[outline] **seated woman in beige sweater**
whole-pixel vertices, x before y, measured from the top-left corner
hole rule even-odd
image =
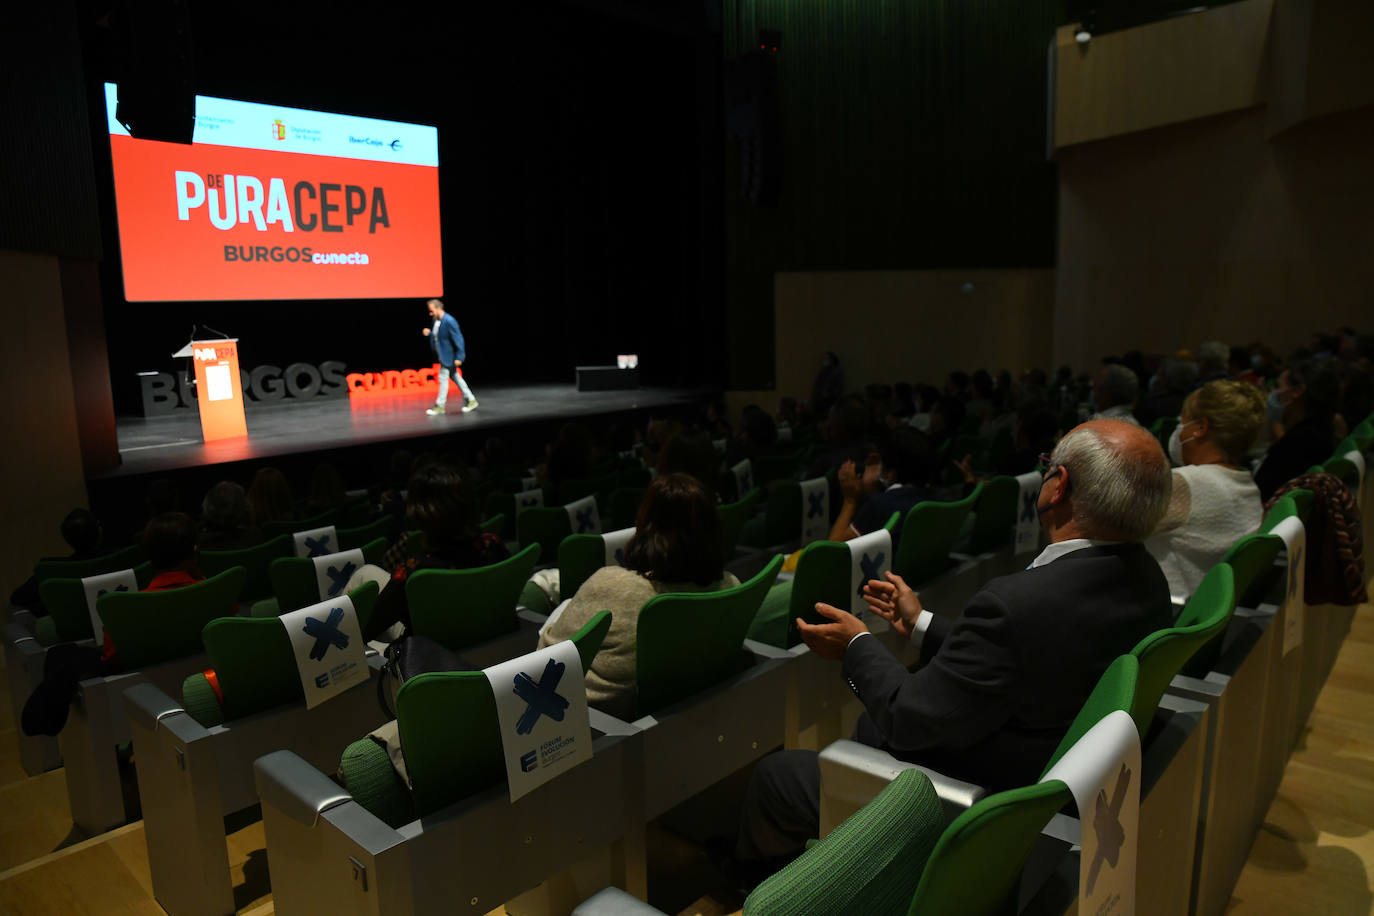
[[[605,567],[589,577],[557,618],[547,625],[540,637],[540,648],[571,637],[599,611],[608,609],[612,615],[611,627],[585,678],[588,700],[594,707],[626,721],[636,716],[636,641],[639,610],[652,598],[662,593],[714,591],[739,585],[737,578],[723,570],[723,545],[715,501],[702,484],[684,473],[660,475],[651,483],[638,512],[636,532],[624,550],[624,567]]]

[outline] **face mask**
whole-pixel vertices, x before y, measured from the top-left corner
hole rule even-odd
[[[1263,364],[1263,359],[1259,354],[1255,354],[1250,357],[1250,364],[1253,370],[1257,370],[1261,368]]]
[[[1266,418],[1272,423],[1281,423],[1286,405],[1280,398],[1280,393],[1277,389],[1269,393],[1266,404]]]
[[[1181,438],[1181,429],[1194,423],[1196,421],[1187,421],[1177,425],[1172,432],[1166,449],[1170,459],[1175,466],[1182,466],[1186,463],[1183,457],[1182,448],[1184,442]],[[1195,441],[1191,437],[1188,441]]]

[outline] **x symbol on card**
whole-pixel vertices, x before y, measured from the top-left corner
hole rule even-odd
[[[127,585],[121,584],[112,589],[99,589],[97,595],[97,599],[113,592],[127,592],[128,590]]]
[[[870,558],[868,554],[863,554],[860,560],[861,578],[858,593],[862,596],[863,586],[870,580],[879,578],[882,564],[885,560],[885,552],[878,552],[875,558]]]
[[[331,536],[327,534],[323,534],[317,538],[305,537],[304,542],[310,557],[321,556],[330,552],[329,547]]]
[[[1028,492],[1022,494],[1022,509],[1020,517],[1021,521],[1032,521],[1036,516],[1038,492]]]
[[[1121,849],[1125,841],[1125,830],[1119,819],[1131,778],[1131,771],[1123,764],[1119,772],[1112,799],[1109,803],[1104,790],[1098,793],[1093,818],[1093,825],[1097,835],[1098,843],[1093,861],[1090,866],[1086,886],[1087,893],[1091,894],[1098,878],[1104,861],[1113,868],[1117,865]]]
[[[820,516],[824,510],[824,500],[826,493],[818,492],[808,494],[809,505],[807,517],[812,518]]]
[[[326,568],[326,573],[331,582],[327,597],[334,597],[341,592],[357,568],[353,562],[346,562],[341,570],[331,565]]]
[[[585,533],[590,531],[593,527],[593,507],[589,506],[586,508],[575,510],[577,529],[577,533]]]

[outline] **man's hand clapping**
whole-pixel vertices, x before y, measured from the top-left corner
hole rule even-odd
[[[871,579],[863,587],[863,598],[872,611],[892,624],[894,631],[904,638],[910,638],[917,619],[923,609],[919,598],[901,577],[889,571],[885,574],[888,581]]]
[[[817,603],[815,609],[822,616],[834,621],[834,623],[808,624],[800,618],[796,620],[799,633],[804,643],[814,652],[822,658],[836,660],[843,658],[850,641],[860,633],[869,631],[864,624],[848,612],[824,603]]]

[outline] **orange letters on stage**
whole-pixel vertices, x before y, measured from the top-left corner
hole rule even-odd
[[[383,397],[421,393],[437,393],[440,365],[436,363],[429,367],[418,370],[388,370],[379,372],[349,373],[345,377],[350,399],[374,397]]]
[[[221,339],[209,341],[193,342],[191,347],[197,387],[197,397],[204,441],[247,436],[243,394],[237,354],[237,339]]]

